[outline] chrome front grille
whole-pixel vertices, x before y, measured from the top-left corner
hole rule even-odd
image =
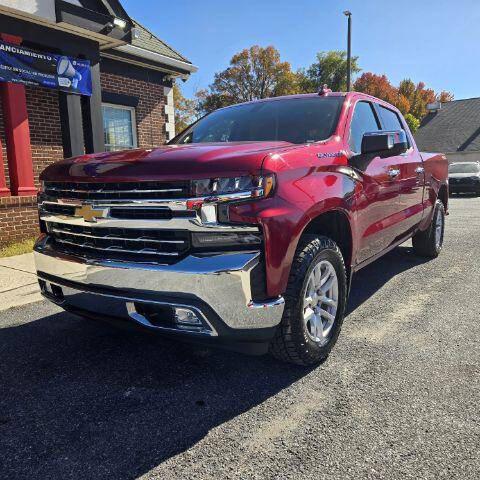
[[[172,199],[185,198],[190,195],[190,181],[174,181],[170,182],[162,181],[160,182],[139,182],[97,183],[45,182],[44,187],[44,191],[47,196],[51,198],[73,199],[86,201],[91,200],[120,200],[163,199]]]
[[[189,219],[195,219],[195,212],[187,210],[183,199],[188,198],[190,190],[190,181],[162,182],[143,182],[99,183],[45,182],[39,200],[39,207],[42,229],[47,233],[56,249],[83,257],[125,261],[168,263],[177,261],[188,253],[191,245],[190,234],[186,228]],[[82,217],[82,210],[86,205],[102,212],[100,218]],[[164,228],[166,224],[170,225],[178,218],[184,220],[184,228]]]
[[[56,247],[68,253],[79,254],[83,256],[97,256],[104,258],[123,260],[139,260],[139,256],[146,261],[159,261],[163,259],[168,262],[185,254],[190,249],[190,236],[187,231],[126,228],[98,228],[80,225],[72,225],[50,221],[47,226],[48,233]]]
[[[152,262],[162,264],[176,263],[200,248],[191,238],[201,232],[259,232],[255,226],[220,224],[204,218],[189,202],[192,198],[189,194],[191,184],[187,182],[90,183],[76,183],[44,182],[43,190],[39,197],[39,210],[41,231],[47,235],[47,241],[56,249],[72,255],[95,259],[130,262]]]

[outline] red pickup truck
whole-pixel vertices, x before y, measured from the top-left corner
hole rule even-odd
[[[391,105],[362,93],[334,93],[324,90],[318,94],[291,96],[257,101],[220,109],[199,120],[163,147],[86,155],[54,163],[43,172],[39,208],[42,234],[34,247],[40,287],[45,297],[72,312],[87,317],[136,326],[154,332],[255,353],[270,352],[280,359],[303,365],[316,364],[328,355],[340,332],[353,273],[411,237],[416,254],[435,258],[442,248],[445,216],[448,204],[448,165],[445,155],[420,153],[401,113]]]

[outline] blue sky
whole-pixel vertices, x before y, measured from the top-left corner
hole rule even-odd
[[[294,69],[311,64],[318,50],[346,49],[346,19],[341,12],[349,8],[353,14],[352,54],[358,55],[362,70],[387,75],[394,85],[407,76],[416,82],[423,81],[430,87],[438,91],[444,89],[453,93],[456,99],[480,96],[480,0],[396,0],[352,0],[348,1],[318,0],[123,0],[123,4],[129,14],[191,60],[200,69],[182,87],[185,94],[190,97],[196,90],[210,85],[215,72],[226,68],[232,55],[244,48],[256,44],[263,46],[274,45],[280,52],[283,60],[289,61]]]

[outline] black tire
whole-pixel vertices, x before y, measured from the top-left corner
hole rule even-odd
[[[343,257],[336,243],[327,237],[311,235],[305,235],[300,242],[292,266],[285,295],[285,308],[282,320],[270,345],[270,352],[275,358],[290,363],[306,366],[315,365],[326,359],[337,340],[343,322],[347,297],[347,275]],[[322,260],[326,260],[334,267],[338,282],[338,305],[334,322],[326,339],[327,343],[320,345],[310,338],[303,320],[304,312],[303,302],[308,280],[314,267]]]
[[[443,246],[445,224],[445,209],[443,203],[439,200],[437,200],[435,206],[431,222],[427,230],[418,232],[413,236],[412,241],[414,251],[417,255],[430,258],[437,258],[441,251]],[[440,237],[439,240],[436,228],[439,215],[441,218],[442,224]]]

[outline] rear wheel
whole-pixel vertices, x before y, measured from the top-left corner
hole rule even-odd
[[[286,303],[283,318],[270,347],[271,353],[277,358],[287,362],[302,365],[314,365],[325,359],[336,342],[343,322],[346,301],[347,279],[343,257],[336,243],[326,237],[308,235],[302,240],[294,260],[285,296]]]
[[[443,246],[445,223],[445,211],[443,203],[439,200],[437,200],[431,222],[429,227],[427,230],[418,232],[412,238],[413,247],[416,254],[431,258],[436,258],[439,254]]]

